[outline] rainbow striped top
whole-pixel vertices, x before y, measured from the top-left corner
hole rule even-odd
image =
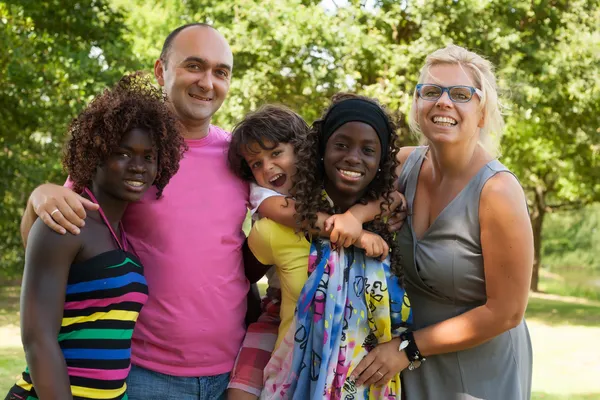
[[[130,370],[131,338],[138,315],[148,296],[148,290],[141,263],[135,255],[127,251],[117,249],[103,253],[83,262],[72,264],[68,278],[62,322],[58,337],[58,341],[66,362],[72,392],[74,400],[85,399],[123,400],[127,398],[125,381]],[[28,368],[9,392],[7,399],[30,400],[38,399]]]

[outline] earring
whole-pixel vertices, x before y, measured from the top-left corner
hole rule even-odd
[[[378,172],[381,172],[381,168],[380,169],[379,167]]]

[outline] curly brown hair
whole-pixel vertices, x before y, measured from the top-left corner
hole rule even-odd
[[[175,115],[167,107],[162,92],[153,85],[145,73],[137,72],[123,77],[113,88],[107,89],[93,100],[69,125],[70,138],[66,145],[63,158],[63,165],[73,182],[73,189],[79,193],[84,187],[89,186],[99,166],[108,159],[111,153],[119,144],[123,135],[138,127],[151,133],[153,145],[156,149],[158,166],[156,178],[152,184],[158,188],[157,199],[161,196],[163,189],[179,168],[179,162],[186,148],[181,132],[181,126]]]
[[[365,228],[379,235],[389,244],[391,250],[391,269],[399,278],[402,283],[403,273],[401,265],[401,257],[392,233],[388,231],[386,223],[381,218],[384,208],[392,202],[391,194],[395,189],[394,185],[396,180],[397,155],[399,148],[396,123],[383,106],[375,99],[350,93],[339,93],[332,97],[331,104],[325,111],[320,119],[314,122],[305,141],[301,143],[297,149],[297,170],[295,182],[292,192],[296,202],[296,222],[307,235],[310,230],[316,230],[317,212],[334,213],[339,213],[340,210],[330,206],[329,202],[322,196],[323,186],[325,175],[321,151],[322,126],[326,116],[334,105],[348,99],[361,99],[372,103],[380,107],[386,116],[389,130],[393,134],[389,141],[388,155],[383,159],[383,150],[380,170],[367,188],[359,203],[363,204],[380,198],[384,199],[381,209],[382,213],[377,216],[374,221],[366,224]]]
[[[228,160],[230,168],[237,177],[249,182],[256,182],[251,169],[243,157],[243,153],[251,151],[250,146],[257,143],[263,150],[271,150],[281,143],[290,143],[295,149],[304,141],[309,130],[308,125],[301,116],[285,106],[279,105],[264,105],[257,110],[248,114],[234,127],[228,153]]]

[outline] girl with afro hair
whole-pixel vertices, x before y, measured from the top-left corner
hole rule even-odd
[[[21,319],[22,339],[27,361],[27,368],[5,399],[127,399],[125,379],[130,369],[131,337],[139,313],[147,298],[148,293],[143,267],[127,240],[120,221],[128,204],[138,200],[153,186],[158,197],[178,168],[184,146],[176,120],[165,104],[161,93],[143,75],[133,74],[124,77],[111,89],[96,97],[80,115],[72,121],[69,128],[70,138],[66,147],[63,163],[70,177],[72,188],[99,206],[96,210],[88,211],[88,218],[79,235],[56,233],[39,218],[32,227],[27,246],[21,300]]]

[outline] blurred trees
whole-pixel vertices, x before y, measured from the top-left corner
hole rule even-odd
[[[92,94],[126,70],[152,67],[168,32],[187,22],[209,22],[228,38],[234,53],[234,72],[230,95],[214,121],[228,129],[247,112],[266,102],[283,103],[299,111],[309,122],[319,116],[331,95],[339,91],[353,91],[376,97],[404,122],[420,67],[428,53],[451,42],[478,52],[494,62],[505,100],[507,128],[502,144],[502,160],[516,172],[527,192],[536,239],[536,271],[540,264],[541,228],[546,214],[554,209],[576,207],[599,200],[600,142],[600,34],[596,28],[600,17],[600,0],[551,1],[491,0],[376,1],[372,2],[289,0],[188,1],[162,0],[150,3],[139,0],[111,0],[109,4],[98,0],[85,5],[75,1],[35,2],[46,6],[34,7],[31,1],[0,3],[0,39],[7,50],[24,54],[18,60],[4,53],[0,56],[2,80],[9,83],[0,89],[0,101],[14,106],[19,101],[26,105],[0,110],[0,121],[12,131],[13,145],[3,142],[2,166],[9,158],[15,171],[28,176],[16,179],[10,171],[3,180],[4,206],[10,205],[11,214],[0,214],[7,247],[0,249],[4,258],[7,251],[18,253],[18,214],[33,185],[58,176],[58,146],[65,124]],[[402,140],[406,143],[416,141],[403,129]],[[5,74],[5,65],[12,65],[11,74]],[[537,289],[537,271],[531,287]],[[51,142],[38,139],[52,137]]]
[[[108,83],[113,83],[126,69],[135,69],[138,63],[131,55],[129,43],[122,37],[126,29],[121,12],[112,8],[104,1],[81,2],[77,1],[44,1],[22,0],[0,2],[0,113],[0,202],[0,277],[18,274],[22,267],[23,253],[19,231],[19,223],[28,195],[35,186],[47,180],[59,182],[64,178],[60,165],[61,150],[67,125],[83,106]]]

